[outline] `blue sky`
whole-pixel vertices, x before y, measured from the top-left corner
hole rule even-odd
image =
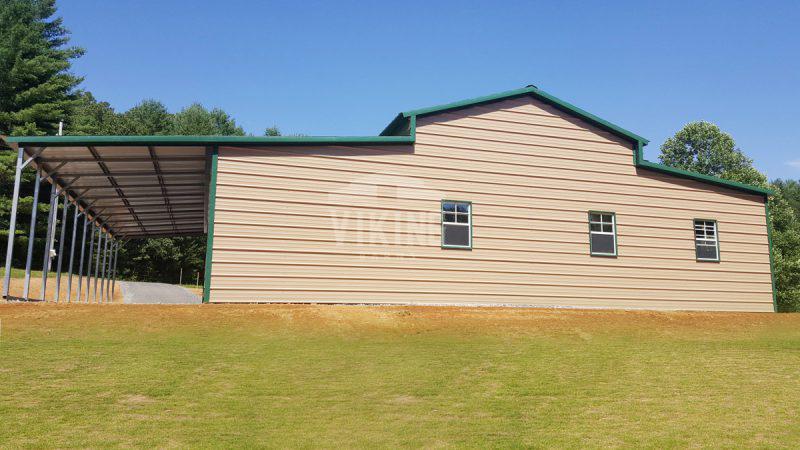
[[[59,13],[73,34],[73,43],[85,47],[88,53],[74,64],[74,71],[86,77],[83,87],[122,111],[147,98],[156,98],[175,111],[193,102],[224,108],[250,133],[259,134],[268,126],[277,125],[285,134],[332,135],[375,135],[400,111],[473,97],[532,84],[651,140],[645,155],[655,161],[659,145],[687,122],[702,119],[719,124],[768,176],[800,179],[800,1],[754,2],[642,2],[430,1],[358,2],[343,0],[329,2],[212,0],[59,0]]]

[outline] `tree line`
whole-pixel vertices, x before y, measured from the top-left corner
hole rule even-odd
[[[56,134],[61,121],[66,135],[245,135],[244,131],[229,114],[218,108],[209,109],[196,102],[172,114],[159,100],[146,99],[126,111],[118,112],[107,102],[97,100],[92,93],[80,88],[82,78],[70,72],[71,61],[85,54],[84,49],[69,45],[69,33],[56,13],[55,0],[3,0],[0,4],[0,135],[21,136]],[[203,236],[130,240],[120,250],[118,271],[122,278],[176,283],[182,271],[185,284],[203,277],[206,240]],[[35,172],[30,168],[23,173],[13,263],[16,268],[24,266],[27,250]],[[5,255],[15,168],[15,153],[3,150],[0,154],[0,251]],[[49,211],[49,189],[40,189],[34,244],[34,255],[42,255],[45,245],[46,224],[43,219]],[[70,240],[73,223],[70,212],[66,225],[66,237]],[[264,135],[279,135],[280,131],[274,126],[265,129]],[[42,258],[37,256],[33,261],[33,269],[42,269]]]
[[[99,101],[89,92],[79,88],[82,78],[70,72],[71,61],[83,55],[84,49],[69,45],[69,33],[56,13],[55,0],[3,0],[0,4],[0,135],[54,135],[61,120],[65,123],[67,134],[76,135],[245,135],[244,131],[229,114],[220,109],[208,109],[200,104],[192,104],[173,114],[158,100],[145,100],[127,111],[118,112],[107,102]],[[687,125],[661,146],[660,162],[675,167],[729,180],[773,189],[776,195],[769,199],[776,294],[780,311],[800,311],[800,184],[795,180],[775,180],[771,182],[753,166],[753,161],[737,148],[732,137],[709,122],[695,122]],[[187,280],[200,273],[202,278],[206,238],[198,237],[134,240],[126,244],[120,252],[119,273],[123,278],[175,282],[182,267]],[[14,171],[14,154],[5,151],[0,157],[0,233],[7,233]],[[22,196],[19,207],[18,236],[14,264],[21,265],[27,243],[27,226],[24,217],[29,217],[32,205],[33,171],[23,173]],[[47,190],[42,190],[39,205],[39,216],[43,217],[48,213]],[[38,255],[43,249],[44,223],[34,243]],[[280,135],[278,128],[268,127],[264,135]],[[2,238],[0,250],[4,252],[6,239]]]

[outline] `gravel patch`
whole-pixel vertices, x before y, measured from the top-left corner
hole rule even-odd
[[[183,287],[169,284],[161,283],[136,282],[120,281],[123,298],[123,302],[127,304],[201,304],[201,298]]]

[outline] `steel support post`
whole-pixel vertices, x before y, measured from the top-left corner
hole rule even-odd
[[[16,229],[16,224],[18,203],[22,169],[23,161],[22,161],[24,152],[23,148],[19,148],[17,156],[16,164],[14,185],[12,197],[12,204],[10,216],[5,267],[3,290],[3,297],[7,298],[9,294],[13,253],[14,238]]]
[[[116,241],[112,240],[110,245],[108,259],[106,280],[105,291],[106,298],[108,302],[112,301],[110,289],[111,287],[112,267],[113,261],[114,249],[116,245]]]
[[[35,234],[35,230],[38,206],[38,199],[41,180],[41,173],[37,168],[36,173],[33,198],[29,236],[26,260],[24,284],[22,299],[28,300],[29,298],[30,278]]]
[[[100,256],[101,252],[103,235],[102,232],[102,227],[98,226],[98,233],[97,246],[95,258],[94,276],[93,289],[93,295],[92,295],[94,303],[98,303],[97,291],[98,287],[98,278],[100,262]]]
[[[86,303],[89,303],[90,299],[91,284],[92,262],[92,257],[95,250],[95,233],[93,228],[90,228],[91,237],[88,257],[86,277]],[[89,225],[94,226],[94,222],[90,222]]]
[[[71,302],[72,292],[72,282],[74,259],[75,244],[78,221],[79,211],[78,205],[76,203],[74,210],[72,231],[70,247],[70,252],[68,268],[67,289],[67,302]]]
[[[85,251],[86,236],[86,232],[88,224],[88,219],[84,211],[80,213],[83,217],[83,223],[80,253],[78,273],[78,282],[76,296],[76,301],[81,302],[81,297],[83,281],[83,270]]]
[[[114,297],[115,291],[115,284],[116,282],[117,270],[118,252],[121,244],[118,242],[115,248],[114,253],[114,258],[112,274],[112,281],[111,294],[112,302]]]
[[[109,241],[110,236],[106,233],[104,241],[103,255],[100,282],[100,296],[101,302],[106,302],[105,287],[106,280],[107,260]]]
[[[114,240],[110,249],[109,256],[109,264],[108,277],[107,290],[108,294],[109,302],[113,302],[113,298],[111,294],[111,289],[113,273],[113,261],[116,249],[118,245],[118,241]]]
[[[54,226],[55,216],[57,211],[58,197],[57,187],[54,183],[51,185],[50,206],[50,210],[48,216],[46,240],[43,262],[42,273],[42,281],[41,292],[42,300],[46,302],[46,293],[47,277],[50,266],[51,259],[50,254],[53,244]]]
[[[121,242],[117,240],[117,245],[114,246],[114,262],[111,266],[111,289],[109,290],[111,293],[111,301],[114,302],[114,282],[117,278],[117,257],[119,254],[119,247],[121,244]]]
[[[56,284],[55,301],[59,303],[60,297],[60,293],[62,269],[63,255],[65,236],[67,221],[67,214],[69,206],[68,199],[68,194],[65,189],[64,196],[64,201],[62,211],[61,228],[59,240],[59,248],[57,257],[56,278]]]

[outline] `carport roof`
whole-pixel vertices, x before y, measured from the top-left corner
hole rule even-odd
[[[182,236],[204,234],[207,229],[209,183],[212,151],[215,146],[248,146],[342,144],[409,144],[414,138],[407,136],[306,137],[285,136],[269,137],[231,136],[30,136],[26,137],[5,137],[0,140],[13,147],[21,147],[32,166],[41,170],[43,179],[49,179],[67,192],[70,200],[117,239],[128,239],[167,236]]]

